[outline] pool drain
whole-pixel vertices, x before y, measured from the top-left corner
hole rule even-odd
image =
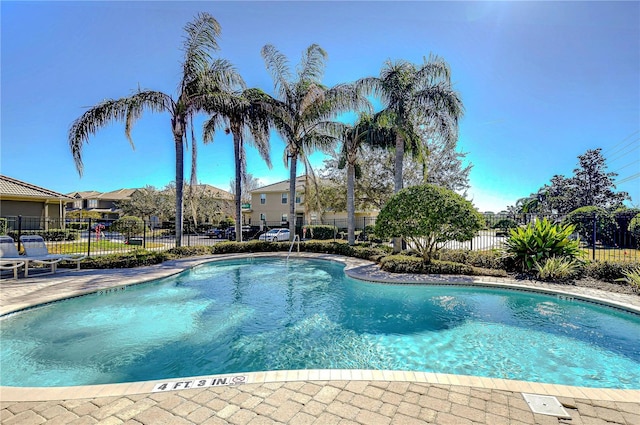
[[[534,394],[522,393],[523,396],[533,413],[559,417],[560,418],[571,419],[571,417],[564,408],[557,398],[552,396],[546,396]]]

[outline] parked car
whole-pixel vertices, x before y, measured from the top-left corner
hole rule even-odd
[[[210,238],[222,239],[225,238],[225,231],[221,229],[213,228],[208,230],[207,229],[206,235]]]
[[[279,241],[288,241],[290,237],[290,233],[289,229],[281,228],[275,228],[277,229],[272,229],[263,234],[259,236],[259,240],[264,241],[278,242]]]

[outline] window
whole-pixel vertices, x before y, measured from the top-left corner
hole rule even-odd
[[[81,200],[77,200],[73,202],[73,208],[76,209],[82,209],[83,201]]]
[[[262,204],[266,204],[266,194],[260,194],[260,203]]]
[[[281,222],[287,222],[288,220],[288,214],[282,214],[281,218]]]
[[[262,221],[266,221],[266,215],[263,213],[261,213],[260,216],[260,220]]]
[[[288,194],[286,193],[282,193],[282,204],[287,204],[288,202]]]
[[[97,208],[98,206],[98,200],[94,200],[96,199],[92,200],[88,200],[88,208]]]
[[[296,204],[300,204],[301,203],[301,199],[300,195],[296,195],[295,202]]]

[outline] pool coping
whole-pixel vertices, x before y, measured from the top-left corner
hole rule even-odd
[[[4,401],[40,401],[115,396],[150,393],[160,383],[181,384],[174,390],[185,390],[185,382],[238,377],[242,375],[241,384],[258,384],[278,382],[346,380],[353,381],[392,381],[455,385],[585,399],[627,402],[637,402],[640,398],[640,389],[615,389],[582,387],[483,377],[423,372],[376,370],[314,369],[239,373],[125,383],[67,387],[16,387],[0,386],[0,399]],[[247,253],[198,257],[169,261],[160,265],[131,269],[85,270],[64,272],[44,277],[35,276],[24,279],[3,279],[0,295],[0,318],[36,306],[64,299],[130,286],[173,275],[207,262],[248,257]],[[392,274],[383,272],[371,261],[330,254],[304,253],[293,253],[294,257],[329,260],[345,264],[345,273],[350,277],[370,282],[390,284],[421,284],[483,286],[543,293],[573,298],[621,309],[640,314],[640,297],[616,293],[615,299],[610,299],[612,293],[589,288],[576,287],[576,291],[555,290],[547,285],[533,286],[505,278],[455,276]],[[286,252],[251,253],[250,257],[288,257]]]

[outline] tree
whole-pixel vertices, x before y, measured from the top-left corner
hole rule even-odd
[[[563,220],[563,224],[574,226],[576,231],[585,242],[592,246],[594,242],[599,241],[606,245],[612,245],[614,241],[614,235],[618,227],[615,218],[612,213],[603,208],[594,206],[584,206],[576,209],[569,213]]]
[[[204,141],[213,141],[213,135],[216,127],[225,126],[225,132],[233,134],[235,171],[235,188],[233,192],[235,200],[235,219],[236,241],[242,241],[242,215],[241,211],[242,199],[242,182],[246,175],[246,155],[244,143],[252,140],[260,155],[271,169],[271,164],[269,156],[269,136],[270,110],[267,106],[274,100],[260,89],[247,89],[241,92],[237,91],[221,91],[212,93],[206,100],[206,110],[214,115],[205,123],[204,132]],[[242,79],[238,76],[238,80]]]
[[[356,82],[357,87],[367,93],[379,96],[396,131],[395,144],[395,155],[394,194],[403,188],[403,161],[407,140],[416,140],[417,125],[416,120],[418,111],[423,121],[427,121],[446,140],[456,140],[458,136],[458,121],[463,112],[463,106],[458,93],[453,89],[450,77],[450,70],[448,64],[437,56],[432,55],[420,66],[404,61],[394,63],[387,61],[380,72],[380,77],[366,77]],[[422,146],[412,143],[408,148],[419,151],[423,150]],[[394,252],[399,252],[400,248],[399,239],[394,244]]]
[[[117,207],[121,209],[125,215],[130,216],[143,217],[150,221],[152,216],[161,216],[161,212],[163,209],[162,205],[165,204],[162,194],[154,187],[150,185],[148,185],[143,188],[136,191],[131,195],[130,199],[118,202]]]
[[[244,204],[251,203],[251,193],[261,186],[259,179],[254,177],[251,173],[245,173],[241,179],[241,202]],[[236,195],[236,180],[232,179],[230,182],[230,190],[232,194]]]
[[[569,178],[559,175],[553,175],[549,185],[545,185],[535,193],[519,200],[512,210],[518,213],[535,213],[542,214],[549,213],[566,214],[579,208],[590,206],[601,208],[611,211],[621,207],[624,200],[629,199],[629,195],[625,192],[614,192],[615,187],[614,180],[616,173],[607,173],[605,161],[601,154],[601,149],[589,150],[584,154],[579,156],[579,167],[574,170],[574,175]]]
[[[482,216],[469,201],[452,191],[432,185],[426,184],[406,188],[393,195],[387,204],[381,210],[376,222],[375,233],[382,237],[400,237],[405,239],[412,248],[422,255],[424,261],[429,263],[434,252],[441,248],[444,243],[451,241],[468,241],[484,226],[484,220]]]
[[[168,112],[171,119],[171,125],[176,154],[175,174],[176,190],[176,246],[181,246],[183,227],[184,148],[193,116],[203,108],[204,92],[211,93],[214,87],[226,87],[234,85],[236,75],[229,63],[221,59],[212,60],[211,53],[218,49],[217,38],[220,33],[220,26],[212,16],[206,13],[200,13],[194,20],[185,26],[186,37],[183,42],[184,54],[181,79],[178,85],[177,100],[162,92],[138,89],[132,96],[116,99],[108,99],[89,109],[80,117],[72,123],[69,133],[69,143],[79,175],[83,174],[82,152],[83,144],[89,142],[89,136],[95,134],[98,130],[113,121],[125,121],[125,136],[132,146],[131,129],[133,125],[141,116],[144,110],[155,112]],[[192,142],[192,174],[191,183],[195,183],[196,144],[193,138],[193,128],[191,128]]]
[[[289,185],[289,219],[290,239],[294,239],[296,222],[295,207],[297,168],[297,162],[317,149],[328,150],[337,142],[337,138],[319,130],[319,124],[333,119],[340,113],[365,107],[369,104],[364,97],[360,96],[353,86],[343,84],[330,88],[323,86],[321,82],[324,71],[327,54],[320,46],[313,44],[305,50],[294,79],[287,58],[272,45],[265,45],[261,52],[268,70],[272,75],[276,100],[272,107],[272,118],[274,127],[285,143],[283,159],[290,172]]]
[[[577,207],[590,206],[595,206],[612,210],[621,206],[623,201],[630,198],[626,192],[620,192],[616,193],[612,190],[616,188],[614,182],[614,178],[619,174],[612,172],[606,173],[606,168],[605,160],[601,153],[601,148],[593,150],[589,150],[584,154],[579,156],[579,168],[574,169],[574,176],[572,180],[578,201]]]

